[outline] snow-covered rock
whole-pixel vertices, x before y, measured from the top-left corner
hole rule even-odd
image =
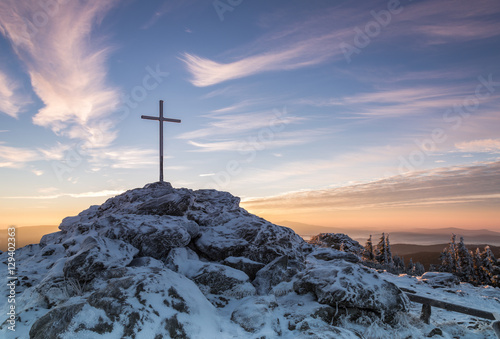
[[[255,287],[250,283],[249,278],[244,272],[221,264],[211,263],[207,263],[199,270],[193,278],[193,281],[199,286],[201,291],[205,294],[222,295],[229,297],[241,298],[250,295],[255,295],[256,293]]]
[[[224,191],[175,189],[169,183],[154,183],[139,189],[133,189],[110,199],[100,206],[92,206],[78,215],[64,219],[58,232],[45,235],[39,244],[27,246],[16,251],[16,337],[23,338],[205,338],[353,338],[422,337],[430,333],[433,328],[413,326],[407,312],[407,300],[394,282],[395,276],[376,272],[360,265],[355,244],[340,236],[334,244],[327,236],[318,237],[315,245],[308,244],[290,229],[275,225],[240,208],[239,199]],[[5,297],[0,303],[0,336],[10,338],[12,333],[8,328],[7,315],[10,305]],[[426,282],[436,278],[399,277],[398,282],[414,279],[403,287],[415,290],[424,286],[436,291],[441,289]],[[8,295],[8,276],[2,276],[0,282],[0,295]],[[497,290],[483,289],[483,298],[498,300]],[[8,252],[0,255],[0,270],[7,272]],[[444,334],[451,331],[444,326],[439,326]],[[343,251],[336,250],[336,244],[342,247]]]
[[[181,275],[166,269],[160,270],[152,268],[137,270],[127,270],[125,275],[107,281],[103,287],[90,294],[85,300],[72,300],[52,309],[34,323],[30,331],[30,338],[74,338],[107,334],[114,338],[141,337],[149,338],[164,337],[200,337],[204,335],[215,337],[219,331],[220,323],[215,314],[214,308],[204,297],[196,287],[193,282]]]
[[[312,237],[308,242],[319,247],[327,247],[346,252],[361,254],[364,249],[365,248],[346,234],[338,233],[321,233]]]
[[[292,275],[297,272],[288,268],[288,256],[282,256],[277,258],[257,272],[256,277],[253,282],[254,286],[256,286],[257,291],[259,295],[263,295],[271,293],[271,288],[283,282],[291,281]]]
[[[308,256],[306,269],[296,275],[294,289],[298,294],[313,293],[319,303],[346,310],[350,313],[354,313],[359,317],[358,313],[368,311],[381,317],[384,322],[392,322],[397,314],[407,310],[409,300],[400,289],[392,283],[386,281],[375,271],[359,265],[342,260],[324,260],[316,258],[314,252]]]
[[[426,272],[418,279],[424,282],[436,287],[450,287],[455,286],[460,283],[460,279],[452,273],[444,272]]]
[[[265,266],[265,264],[251,260],[247,258],[243,257],[226,257],[222,262],[223,264],[245,272],[251,280],[254,280],[257,272]]]
[[[80,282],[87,282],[93,280],[96,276],[109,269],[119,267],[125,266],[131,262],[133,258],[138,252],[136,248],[118,239],[111,239],[103,237],[87,236],[83,240],[78,246],[77,252],[66,259],[63,268],[64,277],[76,279]],[[76,246],[72,244],[71,248],[74,249]]]

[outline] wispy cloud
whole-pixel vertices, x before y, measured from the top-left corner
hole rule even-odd
[[[0,2],[0,31],[11,43],[20,60],[24,63],[31,79],[32,87],[44,105],[32,119],[35,124],[50,128],[57,134],[83,140],[95,147],[106,146],[115,137],[109,125],[101,124],[102,120],[114,110],[118,103],[118,90],[106,84],[106,58],[110,50],[91,35],[95,26],[116,2],[115,0],[98,2],[76,1],[54,2],[54,7],[43,26],[31,23],[30,19],[43,12],[39,2],[23,0],[8,0]],[[112,136],[104,139],[96,137],[100,135]]]
[[[56,145],[49,148],[38,148],[38,151],[43,155],[46,160],[61,160],[65,157],[65,152],[71,148],[71,146],[58,142]]]
[[[5,73],[0,70],[0,111],[12,117],[16,118],[25,106],[30,103],[29,98],[19,93],[19,84],[14,81],[8,77]]]
[[[0,144],[0,167],[4,167],[17,168],[22,167],[28,162],[40,160],[40,154],[32,150],[24,148],[7,146]]]
[[[343,42],[353,45],[356,34],[355,27],[363,29],[367,23],[374,20],[370,13],[388,6],[385,1],[361,4],[354,6],[350,3],[330,8],[322,13],[311,13],[307,19],[297,23],[292,15],[281,12],[268,15],[272,23],[262,24],[266,27],[280,27],[272,30],[238,50],[226,51],[223,56],[216,59],[200,56],[193,53],[183,53],[180,59],[184,62],[191,76],[190,82],[195,86],[204,87],[265,72],[275,71],[292,70],[328,62],[342,60],[344,56],[339,44]],[[487,38],[500,34],[498,20],[492,19],[491,15],[500,12],[498,2],[494,0],[483,0],[481,5],[470,2],[462,2],[458,4],[454,1],[430,1],[401,5],[401,13],[392,15],[390,25],[383,28],[383,33],[376,37],[377,42],[394,42],[395,38],[412,39],[416,44],[430,45],[461,42]],[[436,16],[440,16],[446,24],[436,25]],[[408,44],[400,44],[403,48]],[[414,44],[409,46],[414,49]]]
[[[331,129],[319,128],[317,129],[306,129],[295,131],[284,131],[277,133],[270,132],[265,138],[253,137],[233,139],[220,141],[200,142],[189,140],[188,143],[199,148],[195,151],[207,152],[230,151],[248,152],[252,150],[273,149],[296,145],[300,145],[314,142],[331,135]]]
[[[401,30],[401,32],[406,31],[408,35],[416,33],[425,36],[428,44],[439,44],[463,42],[491,37],[500,35],[498,20],[492,15],[500,13],[500,7],[498,1],[492,0],[483,0],[476,2],[459,2],[447,0],[445,1],[426,1],[418,3],[414,3],[399,15],[397,19],[409,30]],[[436,24],[436,18],[439,15],[441,24]]]
[[[142,149],[130,147],[111,148],[88,150],[91,157],[90,161],[93,166],[98,169],[105,167],[128,169],[141,168],[153,165],[157,163],[157,151],[153,150]]]
[[[205,138],[215,136],[221,139],[221,136],[236,135],[240,137],[243,133],[264,128],[269,128],[278,124],[281,126],[303,122],[305,118],[294,116],[287,113],[283,113],[278,111],[268,110],[264,111],[233,114],[221,114],[215,113],[202,116],[211,120],[207,123],[208,127],[184,133],[179,136],[180,139],[192,139]]]
[[[441,168],[427,171],[414,172],[407,175],[397,176],[368,183],[329,189],[296,192],[273,197],[248,199],[244,203],[246,208],[262,211],[270,211],[274,209],[307,210],[352,210],[422,206],[432,206],[436,204],[456,204],[500,201],[500,162],[478,164],[473,166]]]
[[[454,85],[407,87],[401,88],[401,84],[397,84],[375,89],[371,92],[360,93],[355,95],[333,98],[304,98],[296,100],[297,104],[307,105],[319,107],[342,107],[348,110],[351,114],[363,116],[382,117],[394,117],[414,115],[419,115],[437,112],[441,114],[447,109],[452,108],[456,105],[461,105],[468,95],[473,95],[477,85],[474,83],[464,85]],[[499,96],[495,94],[487,98],[482,98],[480,104],[484,106],[486,103],[498,100]]]
[[[481,140],[475,140],[464,142],[460,142],[455,144],[456,150],[457,148],[460,152],[471,153],[500,153],[500,139],[483,139]]]
[[[44,200],[50,200],[59,198],[63,197],[80,198],[92,198],[99,197],[114,196],[122,193],[126,190],[104,190],[100,191],[91,192],[73,193],[59,193],[46,195],[30,196],[20,196],[0,197],[0,199],[20,199],[25,200],[23,199]]]
[[[274,32],[253,43],[250,54],[245,56],[231,56],[227,62],[219,62],[190,53],[183,53],[180,59],[185,63],[187,69],[191,74],[191,83],[196,86],[203,87],[264,72],[288,70],[292,70],[319,64],[342,57],[342,52],[337,46],[338,40],[349,33],[344,29],[332,33],[323,28],[316,27],[315,31],[304,35],[302,31],[287,28],[282,32]]]

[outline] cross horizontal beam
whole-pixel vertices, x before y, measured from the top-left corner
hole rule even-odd
[[[162,121],[178,123],[181,123],[181,121],[180,119],[176,119],[166,118],[163,117],[161,120]],[[151,116],[141,115],[142,120],[143,119],[154,120],[160,121],[160,118],[159,117],[155,117]]]

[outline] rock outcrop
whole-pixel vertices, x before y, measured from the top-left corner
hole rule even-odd
[[[291,229],[275,225],[240,208],[239,199],[224,191],[175,189],[169,183],[153,183],[139,189],[133,189],[110,199],[100,206],[92,206],[78,215],[64,219],[58,232],[44,236],[39,244],[27,246],[17,251],[18,271],[16,310],[18,317],[16,334],[20,337],[41,338],[67,338],[90,337],[101,334],[111,338],[238,338],[250,337],[359,338],[356,332],[340,327],[342,315],[347,322],[356,311],[391,324],[396,313],[406,311],[406,300],[396,286],[382,279],[377,273],[358,264],[356,255],[329,248],[319,248],[306,242]],[[7,333],[6,317],[2,316],[0,333]],[[7,265],[5,253],[0,256],[1,265]],[[0,293],[7,295],[6,284],[1,284]],[[7,314],[9,304],[1,304],[3,314]],[[338,309],[350,310],[342,314]]]

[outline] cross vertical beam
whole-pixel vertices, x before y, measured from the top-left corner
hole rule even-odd
[[[159,151],[160,171],[159,176],[160,174],[160,182],[163,182],[163,100],[160,100],[159,103]]]
[[[160,178],[160,182],[163,182],[163,122],[168,122],[181,123],[181,120],[178,119],[164,118],[163,113],[163,100],[159,100],[159,117],[141,115],[141,119],[155,120],[159,121],[159,152],[160,168],[160,172],[159,174]]]

